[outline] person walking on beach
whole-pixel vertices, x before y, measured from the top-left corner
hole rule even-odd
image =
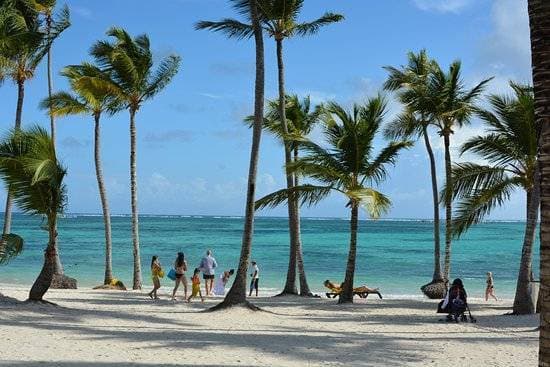
[[[234,269],[230,269],[229,271],[224,271],[217,279],[213,290],[213,294],[221,296],[225,295],[225,286],[227,283],[229,279],[234,273]]]
[[[487,272],[487,276],[486,283],[487,284],[485,292],[485,300],[488,301],[490,295],[495,301],[499,301],[498,300],[494,293],[494,281],[493,277],[492,272]]]
[[[251,275],[251,279],[249,296],[253,296],[252,295],[253,290],[255,290],[255,294],[257,298],[258,294],[259,288],[259,269],[257,263],[254,261],[251,262],[253,272]]]
[[[150,292],[148,294],[151,299],[159,299],[157,295],[157,291],[160,287],[161,286],[160,282],[160,278],[164,277],[164,272],[162,268],[159,260],[157,255],[152,256],[151,267],[151,273],[153,285],[153,290]]]
[[[217,267],[217,263],[215,259],[212,255],[212,251],[207,249],[206,255],[202,259],[199,268],[203,273],[203,278],[205,281],[205,291],[207,297],[211,294],[215,277],[215,268]]]
[[[204,302],[204,299],[200,289],[200,279],[199,275],[200,273],[200,269],[195,267],[194,272],[192,278],[191,277],[192,283],[192,292],[187,301],[189,303],[191,299],[199,295],[201,299],[201,302]]]
[[[183,252],[179,252],[175,261],[174,265],[174,269],[176,274],[175,285],[172,296],[172,300],[176,300],[176,292],[178,288],[180,283],[182,283],[184,288],[184,300],[187,299],[187,280],[185,274],[187,270],[187,262],[185,261],[185,257]]]

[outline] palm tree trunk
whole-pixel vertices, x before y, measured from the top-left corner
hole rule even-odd
[[[48,222],[48,226],[49,238],[48,245],[46,248],[44,258],[44,263],[42,269],[30,290],[29,295],[29,301],[42,301],[44,295],[48,290],[51,284],[55,270],[56,255],[57,249],[56,243],[57,241],[57,214],[49,215]]]
[[[542,293],[539,346],[539,366],[550,367],[550,361],[550,59],[547,55],[550,55],[550,3],[546,0],[528,0],[528,8],[530,24],[534,94],[535,94],[535,117],[541,129],[541,138],[539,142],[539,159],[541,179],[540,187],[541,197],[540,254],[540,274],[541,278],[540,289]]]
[[[296,248],[296,260],[298,269],[300,288],[300,296],[308,296],[306,297],[314,296],[309,287],[304,266],[303,257],[301,237],[300,210],[298,203],[298,198],[294,197],[295,202],[297,226],[298,235],[297,236],[298,240]],[[294,163],[299,159],[298,149],[294,147]],[[294,186],[299,186],[299,180],[298,175],[294,175]]]
[[[444,270],[444,279],[447,283],[449,281],[451,264],[451,252],[452,230],[452,190],[446,190],[445,195],[445,212],[446,216],[445,221],[445,247]],[[444,135],[445,157],[445,167],[446,187],[452,187],[451,166],[450,141],[449,133],[445,132]]]
[[[48,96],[51,100],[53,90],[52,69],[51,44],[48,48],[47,57],[47,74],[48,92]],[[49,112],[50,121],[51,137],[55,150],[56,136],[56,129],[54,116],[52,112],[52,108],[50,105]],[[51,14],[46,15],[46,29],[48,41],[51,35],[51,31],[52,19]]]
[[[137,195],[137,185],[136,162],[136,133],[135,118],[136,110],[132,108],[130,111],[130,169],[131,191],[132,228],[133,256],[134,260],[133,279],[133,290],[141,289],[142,285],[139,240],[139,227],[138,218]]]
[[[440,228],[439,205],[438,190],[436,166],[435,156],[434,155],[429,138],[427,127],[423,126],[423,136],[427,152],[429,157],[432,188],[433,210],[433,221],[434,243],[434,271],[432,281],[435,282],[441,282],[443,279],[441,271],[440,246]]]
[[[254,31],[256,55],[255,98],[254,115],[254,119],[250,157],[244,226],[241,251],[238,269],[232,286],[225,298],[223,302],[212,308],[211,310],[217,310],[238,305],[244,305],[253,309],[258,309],[246,301],[246,289],[248,265],[252,249],[252,244],[254,225],[255,201],[255,189],[261,137],[263,122],[265,73],[264,68],[264,47],[262,30],[259,22],[257,6],[257,0],[250,0],[250,7],[251,19]]]
[[[298,294],[296,283],[296,270],[297,228],[298,222],[295,195],[290,194],[287,203],[290,242],[289,251],[289,262],[285,286],[281,294]],[[288,135],[288,128],[286,118],[286,109],[284,75],[283,44],[281,39],[276,39],[276,47],[278,70],[279,106],[279,115],[284,135]],[[283,139],[285,155],[285,170],[287,185],[287,189],[291,189],[294,184],[294,175],[289,172],[288,165],[292,162],[291,149],[290,144]]]
[[[15,124],[15,130],[19,130],[21,126],[23,104],[24,100],[25,90],[24,80],[21,79],[17,80],[18,95],[16,107]],[[12,196],[8,189],[5,207],[3,229],[3,235],[11,233],[12,209]]]
[[[350,236],[350,244],[347,264],[345,278],[342,292],[341,292],[338,303],[340,304],[345,303],[353,303],[353,286],[354,276],[356,257],[357,239],[358,223],[358,203],[352,200],[351,205]]]
[[[112,271],[112,250],[111,227],[110,215],[106,191],[104,183],[100,153],[100,115],[96,114],[94,117],[95,126],[94,135],[94,155],[97,181],[100,198],[102,206],[103,216],[105,231],[105,269],[104,284],[106,285],[110,284],[113,278]]]
[[[526,227],[525,231],[520,265],[513,307],[513,314],[534,314],[536,306],[531,297],[532,279],[532,263],[533,245],[535,238],[535,233],[538,217],[540,198],[540,194],[538,185],[539,177],[538,172],[535,172],[534,180],[535,184],[532,190],[527,191],[526,209]]]

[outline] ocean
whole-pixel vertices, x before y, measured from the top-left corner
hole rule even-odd
[[[390,297],[422,297],[419,287],[431,280],[433,264],[432,222],[425,220],[397,220],[360,221],[355,284],[379,287],[383,295]],[[145,290],[151,286],[149,266],[152,255],[158,255],[165,269],[172,264],[178,251],[183,251],[191,269],[197,266],[206,249],[212,249],[219,265],[219,270],[237,267],[240,252],[243,217],[140,215],[140,235],[143,278]],[[453,241],[451,277],[461,277],[471,296],[482,297],[485,285],[485,273],[490,270],[494,273],[496,295],[506,298],[513,298],[520,258],[525,223],[518,221],[494,221],[475,226],[459,240]],[[104,271],[104,244],[103,221],[101,215],[69,214],[59,220],[59,242],[61,257],[66,274],[76,278],[80,287],[91,287],[102,283]],[[312,290],[322,292],[325,278],[340,283],[344,276],[349,240],[349,221],[345,218],[302,218],[302,235],[304,259],[308,280]],[[252,257],[260,266],[262,294],[274,294],[283,287],[287,268],[288,256],[288,242],[287,219],[274,217],[256,217]],[[40,218],[14,214],[12,232],[21,235],[25,240],[24,252],[7,265],[0,266],[0,284],[31,284],[40,270],[47,236]],[[132,285],[132,250],[130,216],[112,216],[113,242],[113,274],[128,286]],[[535,247],[534,268],[538,276],[538,242]],[[173,284],[167,278],[161,282],[166,290]]]

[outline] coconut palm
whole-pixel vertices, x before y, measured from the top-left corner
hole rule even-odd
[[[269,101],[264,122],[264,128],[279,139],[284,143],[285,136],[290,136],[294,138],[304,138],[308,136],[314,127],[320,120],[322,109],[320,105],[312,109],[311,102],[309,95],[301,100],[297,95],[287,95],[285,100],[286,105],[285,110],[287,125],[287,135],[285,133],[281,122],[279,108],[279,101],[275,100]],[[303,260],[301,241],[298,241],[295,257],[300,283],[300,295],[307,296],[312,295],[307,280]],[[299,159],[299,148],[297,144],[287,139],[293,155],[292,159],[293,163]],[[249,116],[244,121],[251,126],[254,120],[253,116]],[[297,175],[293,175],[293,186],[299,185],[299,179]],[[288,279],[292,279],[292,275],[287,274],[287,284],[289,283]],[[295,268],[291,265],[289,269],[289,273]],[[296,204],[296,209],[299,214],[299,206]],[[298,215],[296,219],[300,223],[300,216]]]
[[[102,78],[86,76],[82,78],[83,82],[102,84],[101,88],[109,90],[125,109],[129,110],[130,120],[130,169],[132,224],[132,235],[134,262],[133,289],[141,289],[142,284],[141,275],[141,267],[139,243],[139,231],[137,197],[136,148],[136,129],[135,120],[136,114],[144,102],[152,98],[167,86],[177,72],[180,64],[180,57],[173,54],[164,58],[159,62],[156,70],[153,69],[154,64],[148,36],[142,35],[132,38],[124,29],[113,27],[106,34],[114,40],[100,41],[93,45],[91,52],[100,68],[108,72],[111,78],[107,81]]]
[[[112,262],[111,220],[100,155],[100,119],[105,112],[110,114],[118,109],[116,102],[109,90],[103,89],[101,83],[90,83],[90,78],[109,79],[99,68],[86,62],[81,65],[72,65],[65,68],[61,74],[67,78],[74,94],[59,92],[41,102],[41,108],[50,110],[53,116],[86,115],[93,117],[94,123],[94,157],[96,176],[103,214],[105,237],[105,269],[104,284],[109,285],[113,279]]]
[[[386,104],[383,98],[379,96],[370,99],[362,106],[355,104],[350,112],[336,103],[329,103],[326,107],[323,130],[328,147],[326,148],[310,140],[302,138],[295,140],[307,154],[288,167],[292,173],[309,177],[320,183],[319,185],[304,184],[295,186],[291,189],[282,189],[259,199],[256,204],[256,208],[273,207],[285,202],[291,194],[297,195],[302,204],[313,205],[325,198],[333,191],[339,192],[347,197],[351,213],[350,226],[350,244],[344,283],[339,303],[353,302],[353,280],[355,271],[359,206],[363,205],[371,218],[377,218],[390,208],[390,199],[372,187],[384,181],[387,176],[387,166],[395,163],[398,154],[402,149],[411,146],[409,142],[391,142],[375,157],[372,151],[374,139],[380,131],[386,108]]]
[[[444,298],[446,288],[441,271],[440,244],[440,224],[437,173],[435,157],[429,136],[430,114],[435,103],[434,96],[430,95],[428,85],[431,70],[436,61],[430,59],[424,49],[417,54],[409,51],[407,65],[400,68],[390,67],[384,67],[390,73],[384,85],[385,89],[398,92],[397,98],[404,106],[404,110],[395,120],[388,124],[384,131],[385,136],[390,139],[400,139],[423,140],[429,159],[431,179],[433,210],[434,256],[434,270],[431,282],[421,287],[424,294],[430,298]]]
[[[276,43],[276,48],[278,71],[278,80],[279,98],[278,109],[283,133],[287,135],[289,131],[286,119],[285,98],[286,94],[285,87],[283,45],[284,39],[300,36],[312,35],[318,32],[322,27],[342,20],[343,16],[338,14],[328,13],[313,21],[300,23],[297,19],[304,4],[304,0],[258,0],[258,6],[260,11],[261,25],[266,34],[274,39]],[[298,202],[291,194],[287,204],[288,210],[290,245],[289,263],[286,281],[282,294],[297,294],[296,279],[296,265],[298,254],[301,250],[300,225]],[[196,28],[222,32],[231,38],[247,38],[252,36],[252,26],[232,19],[224,19],[218,22],[204,21],[197,23]],[[289,143],[284,142],[285,150],[285,161],[287,167],[292,161],[292,149]],[[287,169],[286,173],[287,189],[293,188],[295,178]],[[304,289],[301,289],[300,294],[305,295],[310,295],[309,287],[304,283]]]
[[[57,159],[51,138],[45,130],[37,126],[24,130],[14,130],[0,142],[0,175],[6,186],[10,188],[14,201],[23,212],[44,217],[46,221],[48,230],[48,242],[45,253],[43,266],[29,293],[29,301],[41,301],[50,286],[54,274],[57,248],[55,244],[57,240],[57,215],[63,212],[66,202],[66,189],[63,181],[66,174],[66,170]]]
[[[541,241],[540,253],[541,262],[540,266],[541,284],[541,307],[539,349],[539,366],[550,367],[550,228],[550,175],[548,170],[550,159],[550,127],[548,123],[550,119],[550,74],[550,64],[547,56],[550,52],[550,46],[547,41],[550,37],[550,2],[542,0],[528,0],[528,8],[530,24],[530,34],[532,57],[533,82],[535,99],[535,118],[541,129],[541,137],[539,141],[539,159],[541,178],[541,227],[540,231]]]
[[[48,97],[51,98],[53,91],[52,68],[52,55],[51,48],[54,40],[65,30],[70,26],[70,16],[68,7],[65,5],[61,10],[57,16],[54,16],[54,11],[57,1],[55,0],[32,0],[34,7],[38,13],[43,15],[45,26],[45,35],[50,41],[47,47],[47,73]],[[56,136],[55,121],[52,109],[49,107],[50,123],[50,131],[55,146]]]
[[[451,137],[456,130],[469,123],[476,108],[476,103],[487,84],[493,78],[485,79],[470,89],[465,88],[461,75],[461,61],[454,61],[449,67],[448,72],[444,72],[437,64],[433,65],[428,84],[428,94],[435,97],[430,114],[430,119],[437,129],[444,142],[445,172],[445,185],[452,188],[452,161],[450,149]],[[451,245],[453,233],[452,226],[452,193],[447,189],[444,196],[441,200],[445,207],[446,218],[445,223],[445,247],[444,268],[443,272],[444,280],[448,282],[450,276],[451,254]]]
[[[510,83],[514,93],[514,97],[491,95],[488,99],[492,110],[480,110],[478,114],[485,123],[487,134],[471,138],[461,147],[461,154],[472,153],[487,161],[488,165],[472,163],[454,164],[452,171],[453,186],[445,188],[452,191],[452,199],[458,201],[453,222],[453,229],[459,236],[473,224],[478,223],[496,207],[502,206],[516,189],[524,190],[526,194],[526,226],[521,260],[513,309],[514,314],[530,314],[535,312],[536,305],[532,302],[531,294],[532,274],[532,257],[539,206],[539,186],[537,182],[537,139],[540,128],[536,123],[534,117],[534,97],[531,88]]]

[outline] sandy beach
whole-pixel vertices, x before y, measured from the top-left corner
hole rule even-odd
[[[161,300],[153,301],[140,292],[96,291],[88,289],[74,290],[50,290],[46,298],[59,306],[19,303],[26,298],[28,288],[3,286],[0,302],[0,366],[52,366],[69,367],[104,366],[330,366],[536,366],[538,337],[538,316],[506,316],[510,306],[509,300],[486,304],[478,299],[471,299],[471,309],[479,322],[458,324],[441,322],[435,312],[437,301],[369,298],[346,306],[338,306],[334,300],[285,297],[258,298],[253,301],[266,312],[254,312],[243,309],[235,309],[213,313],[200,312],[220,301],[216,299],[188,304],[170,301],[164,287]]]

